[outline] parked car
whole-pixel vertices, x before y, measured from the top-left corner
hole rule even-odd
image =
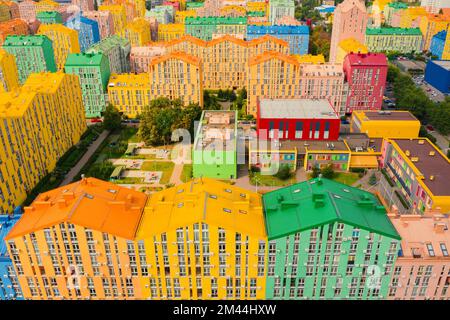
[[[427,125],[426,128],[428,130],[431,132],[434,132],[435,130],[433,126],[431,125]]]

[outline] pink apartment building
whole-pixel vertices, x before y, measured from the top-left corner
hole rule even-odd
[[[400,215],[390,214],[391,221],[402,238],[400,252],[395,264],[387,298],[393,300],[446,300],[450,299],[450,258],[449,254],[450,244],[449,217],[438,213],[427,213],[423,215]]]
[[[145,46],[141,47],[132,47],[130,54],[130,64],[131,72],[136,73],[146,73],[149,69],[149,65],[153,59],[162,55],[166,53],[166,50],[164,46]]]
[[[83,16],[90,19],[97,21],[99,28],[100,35],[101,39],[103,39],[112,35],[114,35],[114,25],[112,16],[110,12],[108,11],[85,11],[87,12],[83,12]]]
[[[383,102],[383,96],[385,88],[388,68],[387,59],[384,54],[376,53],[361,54],[351,53],[344,57],[343,68],[348,86],[348,92],[345,107],[345,113],[350,113],[355,110],[380,110]]]
[[[18,5],[19,13],[20,18],[28,22],[30,22],[36,20],[36,4],[34,1],[30,0],[26,0],[22,2],[21,1]]]
[[[339,43],[343,40],[350,38],[354,38],[361,43],[365,43],[365,34],[368,16],[364,3],[359,0],[346,0],[337,6],[334,12],[332,34],[330,48],[330,62],[335,62]]]
[[[88,11],[93,11],[94,9],[94,0],[72,0],[72,4],[75,5],[77,5],[83,12]]]

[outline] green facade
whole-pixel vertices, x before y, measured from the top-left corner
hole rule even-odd
[[[65,66],[65,72],[69,74],[76,74],[79,78],[82,91],[82,95],[85,108],[85,114],[87,118],[100,117],[105,109],[107,101],[106,97],[107,87],[110,75],[109,61],[102,53],[75,53],[68,55]]]
[[[57,68],[56,66],[52,42],[46,35],[12,35],[7,37],[3,44],[3,49],[15,56],[19,77],[19,81],[22,85],[31,73],[37,73],[45,71],[56,72]]]
[[[214,111],[206,110],[203,111],[199,126],[196,134],[192,152],[193,162],[193,176],[197,178],[200,177],[205,177],[219,179],[235,179],[237,176],[237,149],[236,145],[237,127],[237,111]],[[206,137],[203,127],[206,125],[205,114],[226,113],[226,112],[235,114],[234,115],[232,126],[232,138],[230,142],[229,148],[211,148],[213,145],[203,146],[202,143]]]
[[[36,13],[36,19],[40,21],[43,24],[58,24],[58,23],[62,24],[63,23],[62,14],[56,11],[43,11],[41,12]]]
[[[101,53],[108,58],[111,73],[126,73],[130,71],[129,54],[130,56],[131,46],[128,40],[117,35],[112,35],[112,36],[105,38],[88,48],[85,52],[88,53]]]
[[[247,17],[186,17],[185,22],[185,33],[196,37],[206,41],[211,41],[214,33],[227,34],[246,34],[247,21]]]
[[[383,299],[387,297],[388,288],[399,246],[400,237],[387,216],[385,209],[374,195],[368,192],[329,180],[317,178],[273,191],[263,195],[264,211],[269,242],[266,287],[266,299]]]

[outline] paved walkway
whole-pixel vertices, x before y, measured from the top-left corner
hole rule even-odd
[[[88,148],[86,152],[83,156],[78,162],[68,173],[65,178],[59,186],[63,186],[72,182],[72,181],[78,174],[98,148],[101,144],[108,136],[110,132],[108,130],[104,130],[98,137]]]

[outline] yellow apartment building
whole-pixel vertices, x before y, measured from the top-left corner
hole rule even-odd
[[[342,40],[338,45],[336,57],[336,63],[343,63],[345,56],[349,53],[360,53],[364,54],[369,52],[366,45],[353,38],[347,38],[349,39]]]
[[[100,5],[98,9],[100,11],[108,11],[111,13],[113,21],[115,33],[120,34],[125,27],[127,22],[127,17],[125,9],[125,6],[118,4],[106,4],[104,5]]]
[[[175,23],[173,24],[159,24],[158,27],[158,41],[170,41],[181,38],[185,35],[185,28],[184,23]]]
[[[69,28],[61,24],[40,24],[37,34],[46,35],[52,42],[55,58],[55,62],[57,66],[58,70],[63,70],[67,57],[69,53],[80,53],[80,48],[78,34],[76,30]]]
[[[136,19],[126,25],[126,26],[122,31],[122,36],[129,40],[131,47],[137,46],[141,46],[149,44],[151,40],[150,22],[149,22],[143,18],[136,18]]]
[[[265,270],[267,262],[267,244],[261,196],[254,192],[211,179],[204,178],[191,181],[154,194],[147,203],[137,235],[137,239],[144,240],[149,268],[149,277],[142,278],[141,285],[143,296],[157,299],[265,299]]]
[[[27,195],[41,179],[54,169],[57,161],[68,149],[78,142],[86,127],[80,84],[77,76],[59,72],[55,73],[47,73],[31,74],[21,89],[10,92],[0,94],[0,212],[9,213],[26,199]]]
[[[422,33],[423,37],[423,50],[429,50],[430,48],[432,37],[439,32],[447,29],[450,24],[450,16],[441,15],[433,14],[429,14],[421,18],[420,25],[420,29]]]
[[[7,92],[15,89],[19,87],[18,73],[14,55],[10,54],[6,51],[0,48],[0,92]]]
[[[268,3],[264,1],[253,1],[251,2],[247,2],[246,5],[247,12],[264,12],[267,16],[268,8]]]
[[[447,29],[447,33],[445,42],[444,49],[442,55],[442,60],[450,60],[450,25]]]
[[[49,11],[57,11],[57,10],[60,6],[61,5],[57,2],[50,0],[43,0],[35,3],[37,4],[35,4],[36,13],[40,12]]]
[[[186,17],[195,17],[197,16],[197,12],[196,11],[191,9],[191,10],[180,11],[176,11],[175,16],[175,24],[184,24]]]
[[[405,10],[400,10],[400,19],[398,27],[405,28],[411,28],[418,27],[421,19],[423,18],[421,17],[428,15],[428,13],[424,7],[410,7]]]

